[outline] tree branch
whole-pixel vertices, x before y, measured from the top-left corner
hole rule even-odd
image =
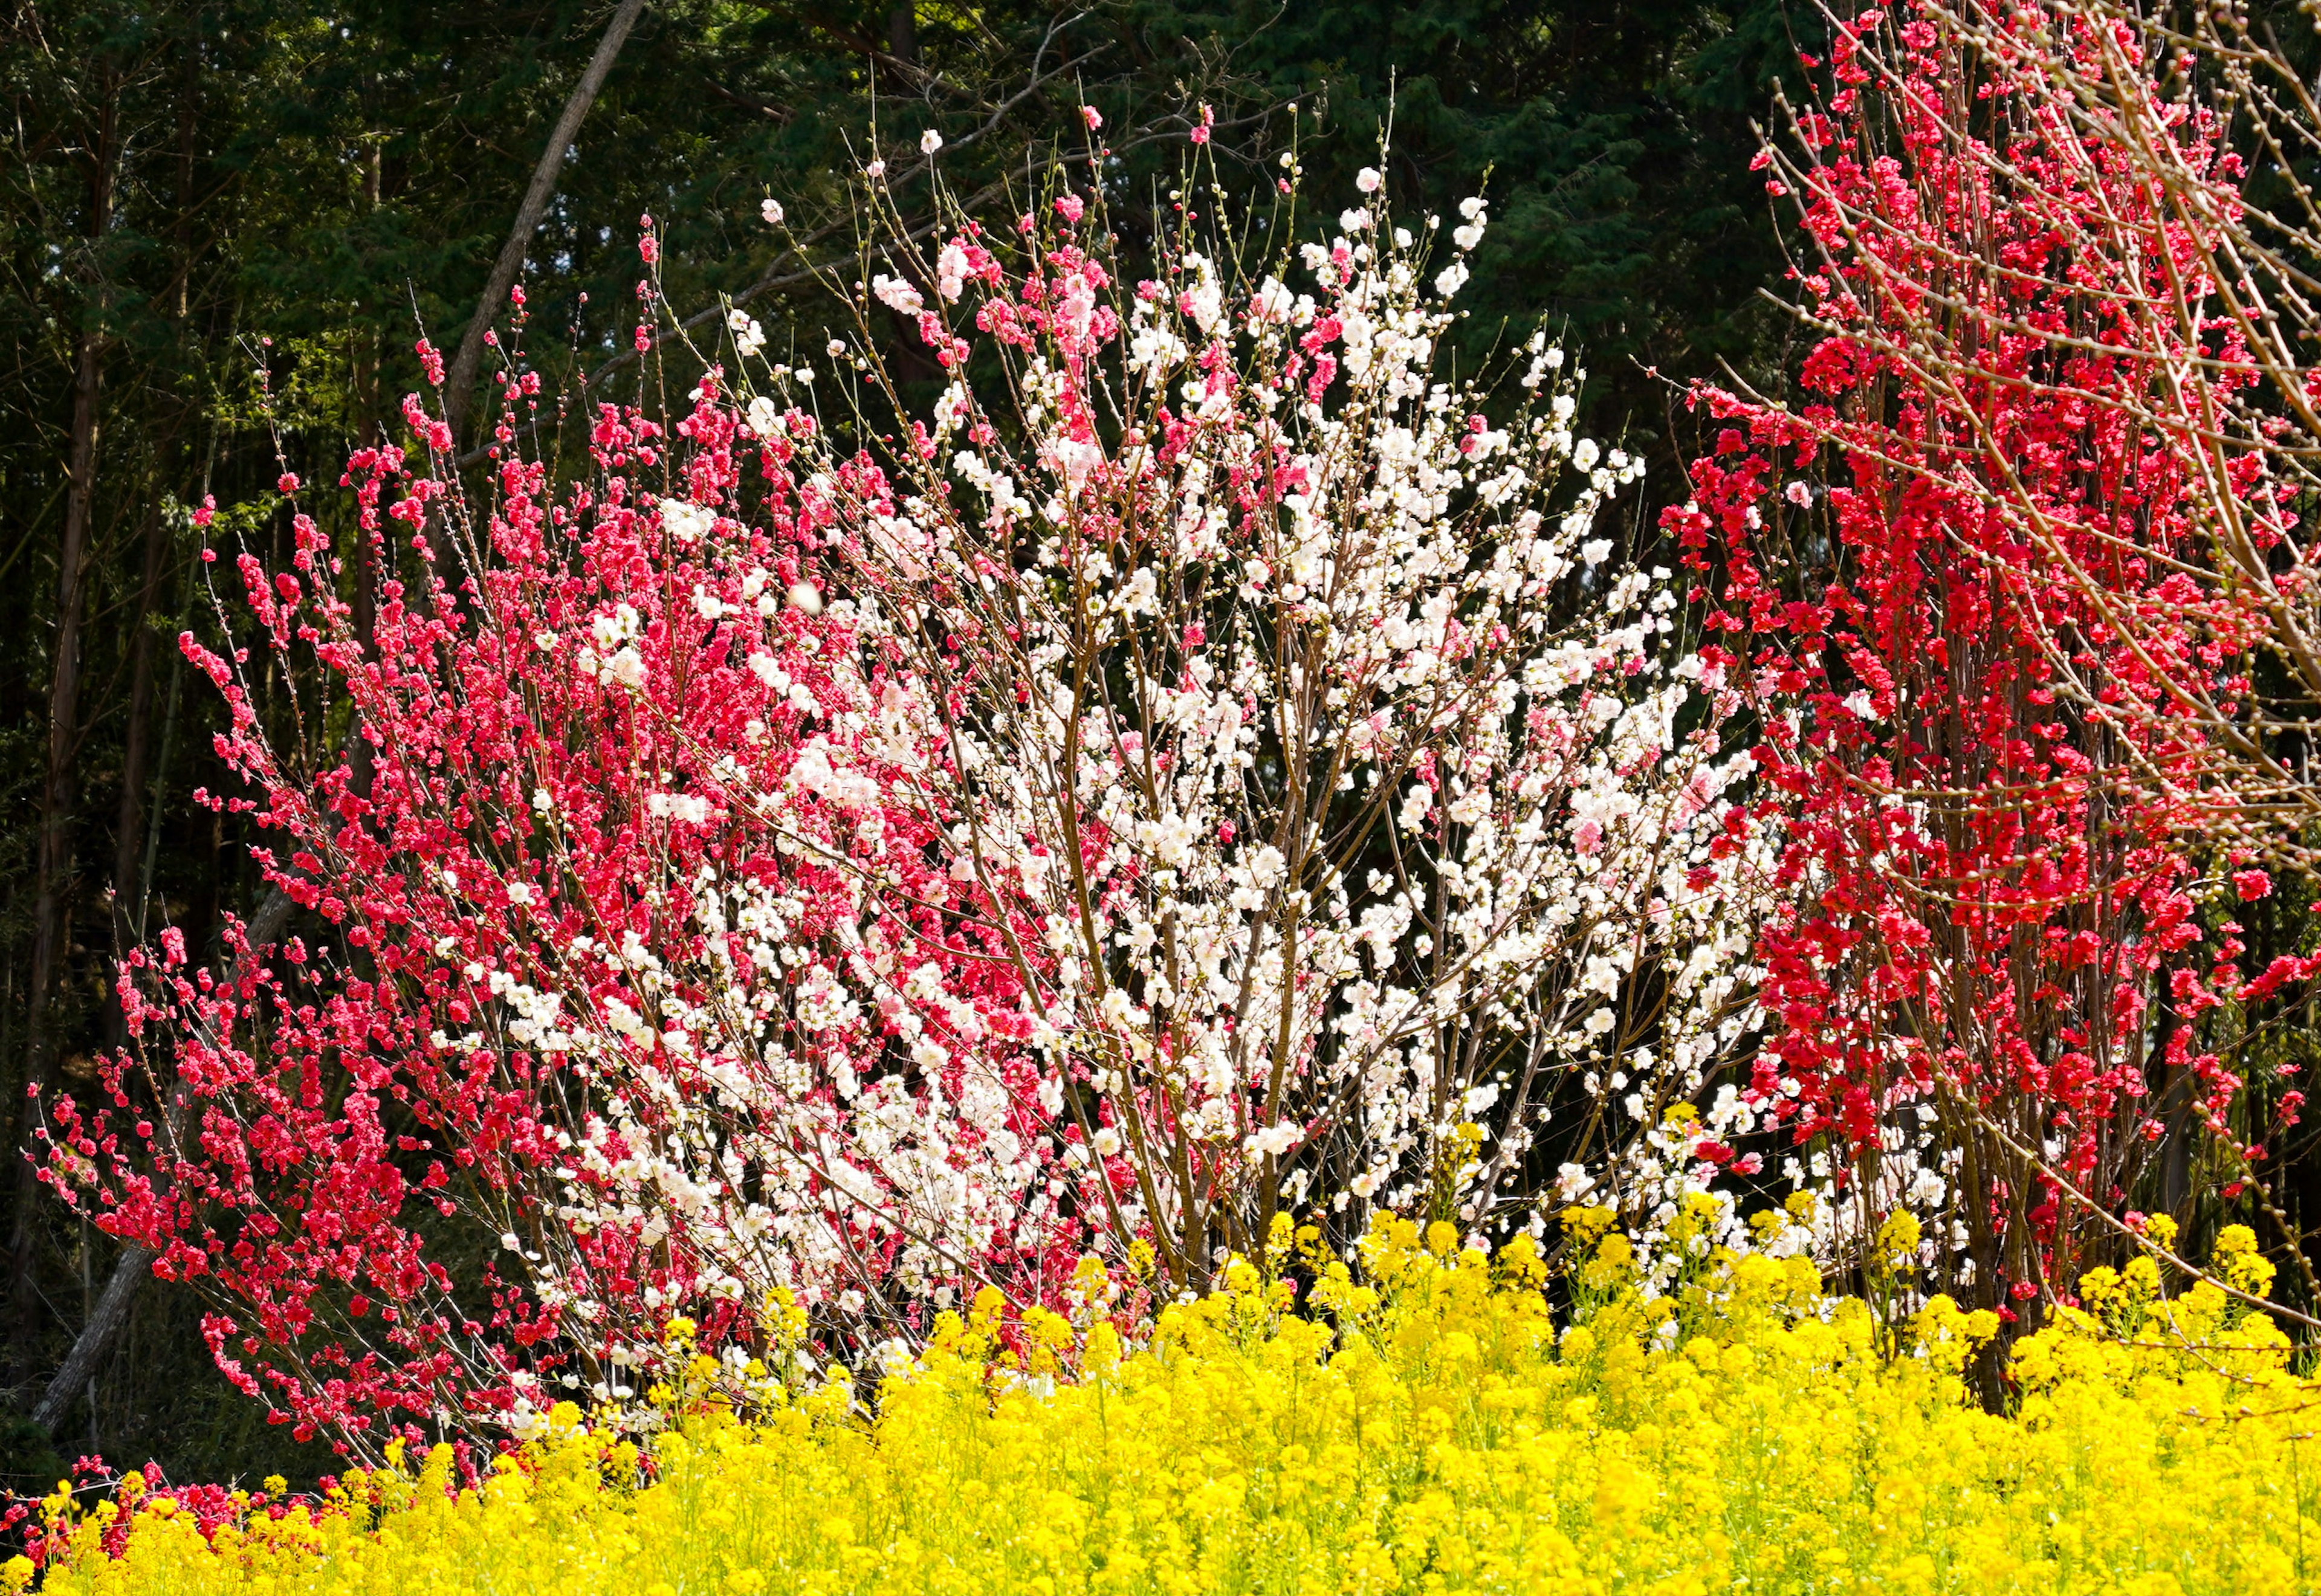
[[[456,440],[467,418],[485,339],[493,317],[514,285],[532,237],[545,213],[560,166],[622,47],[644,6],[645,0],[623,0],[606,28],[585,72],[566,103],[535,170],[508,238],[496,263],[477,309],[465,331],[451,371],[445,396],[447,417]]]

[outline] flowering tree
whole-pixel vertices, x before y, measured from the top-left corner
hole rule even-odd
[[[2311,348],[2321,325],[2310,298],[2310,269],[2321,214],[2303,168],[2321,142],[2321,123],[2303,69],[2244,5],[2223,4],[2174,14],[2107,3],[2010,16],[1980,7],[1943,7],[1927,14],[1973,48],[2041,75],[2040,114],[2074,139],[2132,205],[2043,205],[2053,249],[2015,264],[2052,296],[2075,268],[2082,297],[2108,291],[2109,340],[2169,356],[2148,381],[2099,396],[2192,483],[2191,511],[2163,549],[2175,582],[2163,606],[2115,606],[2107,617],[2153,678],[2139,707],[2200,740],[2204,825],[2243,859],[2313,875],[2313,823],[2321,808],[2309,766],[2321,687],[2321,602],[2307,530],[2291,505],[2315,486],[2321,412]],[[2168,646],[2189,622],[2240,662],[2218,679]],[[1929,364],[1972,372],[1985,363],[1971,346],[1943,338],[1928,344]],[[2052,345],[2065,329],[2033,323],[2020,336]],[[2085,685],[2066,675],[2063,690],[2084,694]]]
[[[1750,830],[1730,799],[1749,762],[1721,737],[1735,696],[1685,651],[1669,572],[1619,568],[1596,520],[1640,464],[1574,435],[1561,351],[1530,340],[1518,412],[1494,425],[1478,388],[1437,378],[1437,347],[1488,211],[1469,199],[1443,249],[1434,217],[1414,234],[1388,215],[1375,172],[1325,241],[1252,251],[1179,203],[1142,281],[1120,262],[1100,189],[1075,190],[1067,167],[1006,240],[964,222],[921,251],[876,184],[852,340],[831,342],[860,450],[821,459],[845,583],[880,620],[894,673],[941,687],[910,698],[912,746],[946,751],[893,793],[947,835],[953,875],[1020,903],[1034,934],[1006,942],[1072,1175],[1060,1190],[1103,1236],[1145,1238],[1177,1286],[1196,1286],[1227,1252],[1253,1252],[1284,1208],[1428,1207],[1472,1225],[1535,1219],[1551,1105],[1563,1103],[1567,1191],[1707,1083],[1745,1029]],[[870,321],[885,311],[910,320],[948,377],[930,417],[912,414]],[[1700,1122],[1642,1156],[1637,1218],[1730,1151]],[[751,420],[773,434],[799,375],[772,367]],[[1296,231],[1296,186],[1285,177],[1266,235]]]
[[[1773,192],[1796,197],[1808,243],[1800,311],[1822,337],[1800,369],[1801,406],[1704,389],[1698,402],[1724,428],[1668,523],[1715,582],[1725,648],[1759,691],[1769,731],[1761,760],[1793,824],[1786,869],[1807,894],[1764,935],[1765,1002],[1779,1023],[1756,1066],[1755,1096],[1802,1137],[1827,1133],[1874,1200],[1943,1212],[1925,1250],[1941,1281],[2000,1308],[2068,1291],[2089,1239],[2143,1192],[2152,1152],[2190,1119],[2221,1134],[2228,1165],[2253,1155],[2275,1126],[2251,1120],[2244,1080],[2212,1039],[2223,1013],[2244,1025],[2311,965],[2288,957],[2250,979],[2228,904],[2271,890],[2262,870],[2204,873],[2216,828],[2239,812],[2210,721],[2186,707],[2242,701],[2265,612],[2198,581],[2224,517],[2256,551],[2280,548],[2286,509],[2261,455],[2211,425],[2247,385],[2246,351],[2231,322],[2204,316],[2199,234],[2051,65],[2116,47],[2116,37],[2055,7],[1870,12],[1836,31],[1826,104],[1794,116],[1791,141],[1763,157]],[[2189,113],[2151,120],[2216,194],[2235,174],[2214,119]]]
[[[287,727],[261,725],[247,660],[185,647],[229,699],[235,728],[219,746],[256,796],[223,798],[283,838],[259,863],[316,927],[264,957],[231,933],[231,978],[190,971],[177,934],[131,957],[121,989],[141,1050],[109,1073],[113,1108],[87,1119],[59,1099],[50,1175],[68,1192],[93,1192],[99,1223],[232,1306],[205,1321],[221,1366],[298,1425],[360,1437],[383,1420],[527,1414],[542,1373],[622,1398],[668,1317],[689,1307],[715,1332],[746,1321],[772,1285],[825,1294],[877,1290],[905,1230],[969,1277],[1059,1240],[1020,1204],[1042,1162],[1030,1133],[1042,1111],[1005,1019],[1018,977],[979,944],[1006,916],[918,851],[933,840],[924,807],[880,820],[887,757],[915,770],[933,756],[860,732],[904,688],[860,671],[851,605],[823,606],[811,571],[812,512],[778,486],[747,495],[733,422],[708,386],[674,431],[607,405],[587,422],[590,473],[558,483],[539,462],[502,463],[487,508],[471,511],[446,467],[449,431],[413,397],[405,414],[425,456],[366,449],[349,467],[365,540],[401,526],[425,557],[451,549],[467,575],[415,594],[387,588],[366,653],[333,590],[340,560],[303,515],[291,571],[239,563],[263,648],[311,674]],[[924,1011],[948,1034],[993,1012],[977,1049],[905,1092],[858,1085],[897,1027]],[[854,857],[869,849],[908,906],[863,928]],[[349,703],[361,760],[318,746],[334,701]],[[538,384],[514,371],[503,435]],[[483,1237],[502,1261],[460,1262],[460,1236]],[[760,802],[736,812],[716,795],[745,779]]]

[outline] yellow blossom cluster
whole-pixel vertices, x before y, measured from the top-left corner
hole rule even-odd
[[[1234,1263],[1211,1296],[1164,1310],[1148,1340],[1129,1347],[1104,1319],[1008,1315],[994,1292],[941,1325],[922,1358],[867,1392],[837,1380],[748,1409],[706,1401],[642,1456],[565,1406],[478,1487],[453,1490],[447,1450],[345,1477],[329,1501],[276,1519],[257,1512],[205,1537],[185,1513],[132,1495],[76,1519],[61,1497],[49,1510],[59,1548],[42,1570],[12,1564],[7,1582],[58,1596],[1057,1596],[1500,1592],[2102,1592],[2130,1596],[2284,1596],[2321,1583],[2321,1412],[2268,1319],[2217,1283],[2171,1283],[2149,1263],[2089,1276],[2081,1301],[2015,1350],[2012,1412],[1995,1417],[1971,1401],[1966,1376],[1996,1322],[1937,1298],[1895,1320],[1869,1301],[1829,1299],[1808,1261],[1716,1254],[1658,1297],[1637,1291],[1626,1239],[1582,1215],[1567,1230],[1587,1240],[1568,1317],[1549,1312],[1543,1258],[1525,1238],[1489,1258],[1444,1227],[1382,1223],[1354,1269],[1312,1254],[1302,1294],[1288,1283],[1304,1238],[1283,1232],[1263,1259]],[[2265,1283],[2249,1238],[2228,1231],[2218,1245],[2218,1277],[2254,1297]]]

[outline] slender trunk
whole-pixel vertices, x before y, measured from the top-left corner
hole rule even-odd
[[[151,626],[171,539],[163,497],[158,486],[146,527],[141,575],[130,627],[130,700],[124,738],[112,888],[115,953],[123,953],[143,940],[151,871],[144,864],[145,802],[156,694]],[[172,309],[179,340],[185,339],[189,313],[198,91],[198,59],[189,52],[177,101],[177,165],[176,215],[172,224],[177,290]],[[107,1047],[116,1050],[126,1042],[126,1019],[117,1002],[107,1008]],[[172,671],[171,719],[175,720],[177,677]],[[169,451],[166,440],[157,453],[165,458]]]
[[[532,236],[546,213],[562,162],[622,47],[642,10],[645,0],[623,0],[557,121],[475,313],[466,329],[449,375],[445,394],[446,416],[457,448],[463,435],[487,330],[515,281]]]
[[[25,1049],[28,1094],[45,1092],[53,1076],[53,996],[68,943],[72,866],[71,831],[77,808],[82,626],[86,605],[87,548],[95,484],[104,337],[97,285],[91,281],[77,340],[64,519],[59,553],[48,721],[47,755],[37,857]],[[34,1299],[32,1273],[41,1191],[28,1138],[20,1121],[10,1256],[10,1307],[20,1341],[32,1325]],[[109,83],[90,168],[86,246],[93,254],[110,226],[118,96]]]
[[[51,1432],[91,1380],[100,1360],[123,1325],[159,1254],[141,1245],[126,1247],[115,1260],[101,1296],[85,1316],[83,1326],[63,1364],[50,1378],[33,1411],[34,1421]],[[253,957],[278,939],[288,925],[294,905],[285,892],[272,889],[245,928]],[[162,1108],[162,1147],[175,1148],[184,1132],[186,1106],[182,1093],[173,1085]],[[238,977],[238,969],[228,969],[224,984],[231,986]]]
[[[181,649],[172,646],[169,689],[148,805],[148,820],[137,897],[139,915],[134,929],[139,943],[144,939],[158,866],[168,776],[180,721],[185,659]],[[195,575],[199,563],[189,559],[185,569],[173,637],[181,636],[191,625],[198,586]],[[199,499],[207,500],[218,441],[213,431],[197,494]]]
[[[124,739],[113,878],[114,938],[116,952],[124,953],[141,939],[145,918],[141,870],[143,810],[155,694],[150,619],[162,580],[169,539],[168,520],[158,496],[148,516],[141,579],[131,624],[131,694]],[[125,1014],[116,1002],[107,1010],[107,1047],[117,1049],[126,1039]]]
[[[199,51],[187,50],[182,60],[183,76],[177,97],[177,199],[172,229],[177,258],[177,295],[173,313],[181,337],[186,333],[190,312],[190,287],[195,253],[192,242],[196,209],[196,164],[202,74]],[[205,23],[197,7],[194,25],[197,31]]]
[[[62,958],[67,930],[65,909],[71,871],[70,830],[77,794],[78,704],[81,674],[81,629],[86,605],[87,544],[98,422],[98,394],[101,374],[101,337],[92,319],[77,340],[64,523],[59,552],[47,730],[46,768],[38,848],[28,1032],[28,1079],[46,1083],[50,991]]]
[[[168,702],[162,722],[162,733],[147,804],[147,823],[135,899],[137,913],[132,927],[135,942],[141,944],[145,939],[153,895],[169,765],[176,743],[182,698],[184,657],[173,651]],[[191,595],[180,609],[179,631],[191,615]]]
[[[378,384],[378,336],[373,329],[359,329],[354,335],[359,341],[352,366],[357,428],[356,447],[369,447],[386,435]],[[374,537],[359,527],[352,535],[353,584],[351,620],[355,636],[365,657],[375,656],[379,550],[374,550]],[[369,740],[362,736],[359,718],[349,731],[351,789],[358,796],[369,798],[374,755]],[[380,141],[371,141],[364,168],[363,192],[368,209],[375,213],[380,204],[382,171]]]

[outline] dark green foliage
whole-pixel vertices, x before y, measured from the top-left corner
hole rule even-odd
[[[1374,163],[1380,133],[1391,122],[1390,185],[1400,207],[1448,213],[1464,195],[1485,193],[1495,221],[1477,261],[1466,346],[1479,356],[1509,322],[1525,332],[1542,318],[1561,327],[1592,369],[1596,428],[1641,440],[1664,430],[1670,393],[1645,367],[1680,383],[1732,362],[1756,373],[1779,324],[1757,293],[1782,269],[1762,182],[1746,170],[1779,75],[1797,73],[1797,50],[1819,41],[1819,12],[1775,1],[1510,5],[1471,0],[1408,6],[1373,0],[1302,0],[1278,10],[1260,4],[1155,8],[1153,25],[1242,40],[1234,64],[1282,95],[1320,96],[1330,129],[1308,159],[1309,190],[1325,200],[1348,193],[1354,168]]]

